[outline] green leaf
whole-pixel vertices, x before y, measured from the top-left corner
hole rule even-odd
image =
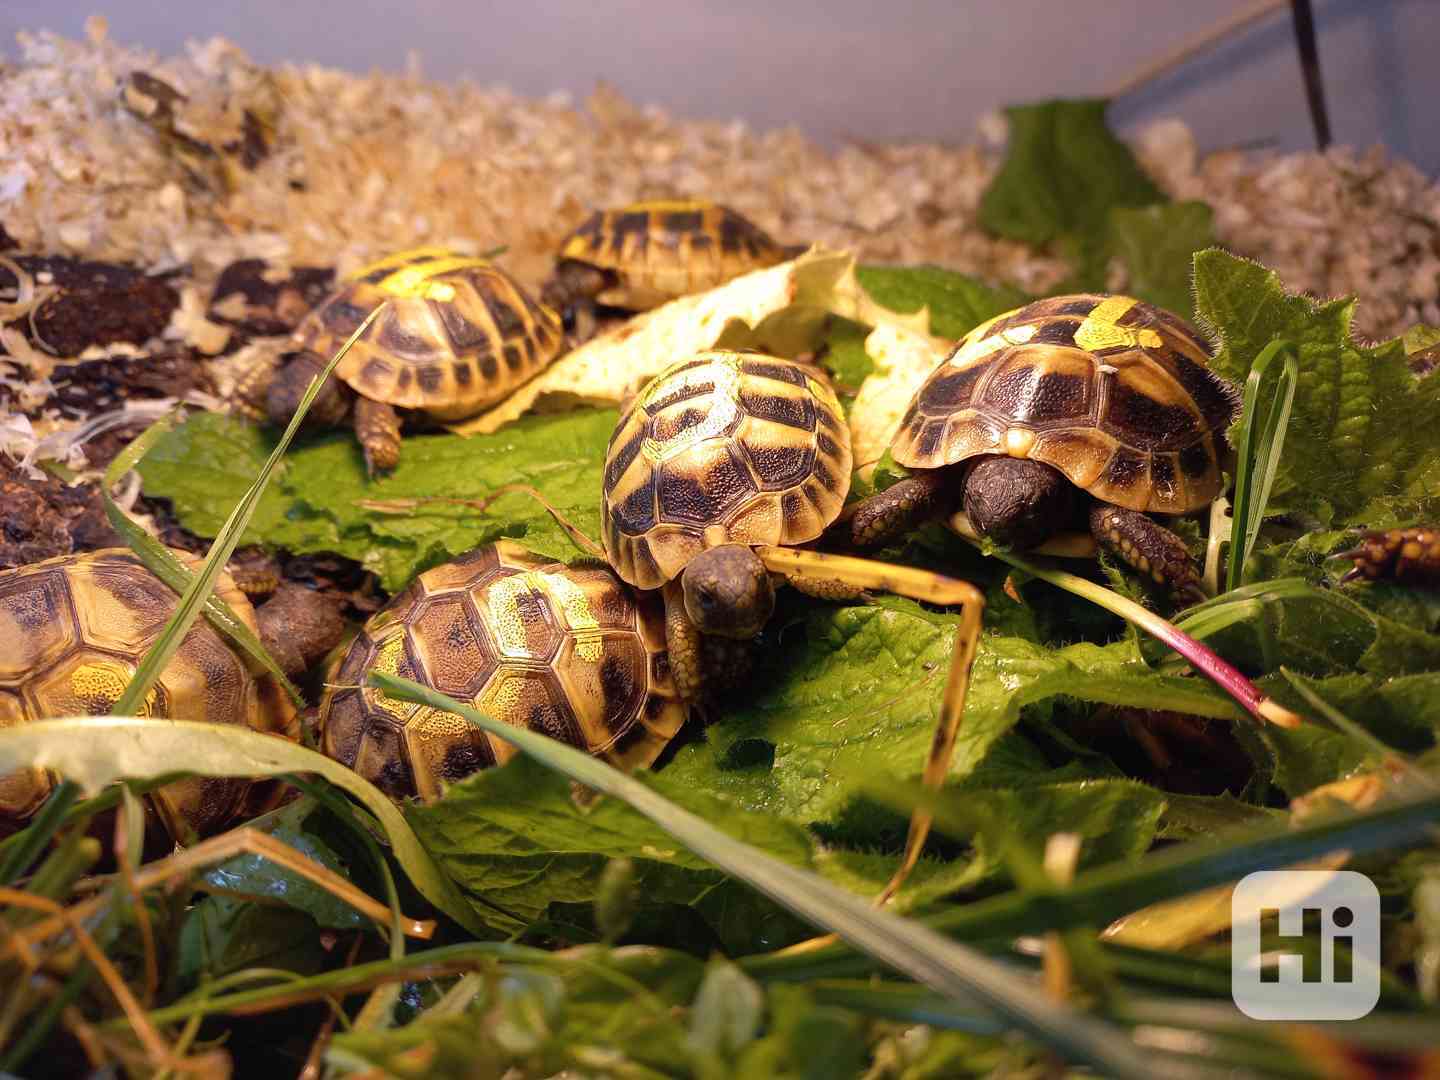
[[[697,904],[725,881],[725,876],[619,800],[605,798],[586,808],[577,804],[567,780],[522,755],[503,767],[484,770],[451,787],[437,803],[408,805],[405,815],[424,846],[449,877],[471,893],[527,920],[537,919],[553,903],[592,903],[598,896],[609,859],[630,857],[640,895],[649,903]],[[737,811],[731,803],[669,778],[668,773],[640,774],[636,780],[724,828],[729,835],[766,850],[792,865],[809,866],[814,843],[804,829],[767,814]],[[514,929],[487,904],[477,904],[474,915],[503,929]]]
[[[245,539],[299,553],[333,552],[354,559],[376,573],[387,591],[398,591],[418,572],[474,547],[504,537],[522,539],[533,551],[567,560],[580,554],[565,532],[536,501],[522,494],[507,494],[482,513],[455,503],[431,502],[391,513],[365,507],[364,502],[427,498],[476,499],[510,483],[530,483],[587,535],[598,537],[603,456],[618,414],[609,409],[585,409],[557,416],[529,416],[489,436],[426,435],[407,438],[400,466],[386,477],[368,480],[357,444],[349,433],[322,436],[297,444],[255,513]],[[271,445],[266,432],[229,416],[201,413],[159,442],[139,467],[148,496],[170,499],[182,525],[202,536],[213,535]]]
[[[910,777],[919,772],[937,720],[957,618],[929,613],[910,601],[885,597],[865,606],[817,608],[775,631],[755,680],[755,692],[727,712],[724,722],[707,727],[705,742],[682,747],[664,774],[688,786],[728,796],[744,807],[807,823],[835,821],[854,794],[842,778],[872,771]],[[1081,643],[1054,651],[1024,639],[991,633],[982,639],[951,774],[957,778],[969,774],[1017,720],[1022,707],[1064,695],[1094,702],[1174,710],[1215,717],[1237,717],[1239,711],[1209,685],[1196,679],[1160,675],[1144,667],[1132,643],[1103,646]]]
[[[192,721],[110,716],[38,720],[19,727],[0,729],[0,775],[29,766],[52,769],[92,793],[120,779],[140,779],[181,774],[215,777],[259,777],[314,773],[354,796],[379,820],[398,862],[425,899],[472,931],[483,936],[483,924],[470,915],[470,909],[450,881],[442,875],[389,798],[357,774],[328,757],[276,736],[234,726]]]
[[[697,854],[791,910],[794,914],[830,932],[869,955],[954,1000],[977,1001],[1071,1061],[1087,1063],[1115,1077],[1148,1076],[1141,1054],[1117,1029],[1079,1013],[1063,1003],[1038,1001],[1032,985],[975,951],[847,893],[814,874],[787,864],[742,842],[658,794],[654,788],[573,747],[495,719],[410,680],[372,673],[368,681],[386,694],[456,714],[490,734],[503,738],[548,767],[600,792],[620,798]]]
[[[1071,283],[1057,291],[1103,287],[1105,267],[1111,249],[1110,214],[1116,207],[1140,207],[1167,201],[1163,193],[1144,172],[1127,146],[1113,135],[1104,119],[1109,103],[1102,99],[1056,100],[1007,108],[1009,135],[1006,159],[980,201],[979,221],[988,231],[1038,248],[1054,244],[1072,257],[1074,268]]]
[[[235,894],[275,901],[306,913],[320,926],[338,929],[352,929],[362,926],[365,921],[360,913],[311,881],[261,856],[246,853],[206,871],[202,876],[207,885]],[[351,876],[343,862],[325,841],[304,829],[305,820],[316,808],[312,799],[300,798],[280,809],[248,823],[249,827],[265,832],[314,861],[347,878]]]
[[[928,305],[931,322],[930,332],[937,337],[957,340],[984,321],[1023,305],[1032,298],[1011,285],[990,285],[974,277],[935,266],[861,266],[856,270],[859,282],[876,302],[893,311],[908,314]]]
[[[1288,339],[1299,349],[1299,379],[1284,453],[1270,510],[1310,513],[1324,526],[1361,525],[1380,527],[1440,512],[1440,427],[1432,419],[1440,413],[1440,377],[1415,378],[1399,339],[1364,347],[1351,338],[1354,298],[1321,302],[1287,293],[1277,275],[1259,265],[1213,248],[1194,257],[1198,317],[1220,336],[1222,347],[1215,361],[1216,371],[1238,383],[1244,382],[1256,357],[1275,339]]]
[[[176,976],[184,988],[251,967],[282,969],[302,974],[316,973],[327,967],[327,952],[322,948],[315,922],[300,910],[258,904],[219,894],[202,899],[188,914],[180,933]]]
[[[1393,678],[1380,678],[1364,674],[1343,674],[1324,679],[1302,679],[1304,685],[1384,745],[1401,752],[1420,752],[1433,746],[1440,735],[1440,671]],[[1268,727],[1258,732],[1274,757],[1274,782],[1291,798],[1381,762],[1383,758],[1373,744],[1329,727],[1313,724],[1289,731]],[[1304,700],[1280,679],[1266,680],[1276,697],[1296,705]]]
[[[1207,204],[1196,200],[1137,208],[1117,207],[1111,211],[1109,233],[1114,252],[1126,265],[1129,279],[1126,293],[1186,317],[1193,313],[1194,299],[1191,279],[1193,254],[1214,245],[1213,212]]]

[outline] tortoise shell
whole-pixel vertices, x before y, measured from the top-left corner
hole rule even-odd
[[[1237,405],[1237,393],[1207,366],[1212,353],[1197,329],[1168,311],[1129,297],[1086,294],[1047,298],[1001,315],[972,330],[920,387],[903,419],[891,454],[908,468],[936,468],[985,454],[1037,459],[1056,468],[1076,486],[1106,502],[1134,510],[1173,514],[1189,512],[1210,503],[1221,490],[1220,453]]]
[[[295,333],[296,346],[329,359],[382,301],[390,304],[339,363],[335,375],[365,397],[397,407],[419,409],[442,421],[464,418],[501,399],[546,367],[563,349],[563,329],[558,314],[532,298],[510,275],[485,259],[458,256],[438,247],[401,252],[355,271],[337,291],[304,318]]]
[[[0,573],[0,728],[36,719],[108,714],[177,605],[177,595],[126,549],[115,548],[57,558]],[[280,686],[267,674],[256,674],[207,621],[196,620],[140,710],[140,715],[236,724],[292,738],[299,736],[295,712]],[[252,785],[245,780],[197,777],[176,781],[145,796],[175,840],[213,833],[262,808],[265,797],[277,792],[273,784]],[[48,770],[30,767],[0,777],[0,835],[19,826],[46,800],[57,780]],[[214,590],[254,632],[256,627],[252,605],[223,572]],[[199,559],[176,550],[181,560],[198,569]]]
[[[425,572],[366,624],[334,671],[320,706],[321,749],[397,798],[437,799],[447,786],[480,769],[508,760],[516,750],[454,715],[396,700],[364,684],[368,671],[379,671],[419,681],[508,723],[538,731],[628,768],[649,765],[682,725],[686,713],[671,680],[665,649],[663,617],[651,598],[633,593],[597,560],[567,567],[502,540]]]
[[[559,260],[579,262],[607,271],[608,287],[593,298],[600,304],[636,311],[647,310],[678,297],[711,289],[737,276],[783,262],[791,253],[758,227],[728,207],[705,200],[659,200],[634,203],[621,208],[595,212],[563,241]]]
[[[852,462],[849,431],[833,391],[797,362],[755,353],[711,351],[670,366],[649,382],[622,416],[610,440],[605,467],[602,525],[606,555],[621,577],[641,589],[657,588],[675,577],[702,551],[725,543],[791,545],[815,539],[839,515],[850,485]]]

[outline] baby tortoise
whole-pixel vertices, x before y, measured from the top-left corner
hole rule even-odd
[[[780,263],[802,252],[804,247],[785,247],[732,209],[707,200],[651,200],[594,213],[562,242],[553,278],[542,289],[542,299],[565,315],[577,341],[593,335],[596,304],[631,311],[645,311],[676,298],[714,288],[737,276]]]
[[[683,724],[686,712],[672,681],[664,650],[663,619],[652,598],[631,591],[598,559],[568,567],[532,553],[514,543],[501,540],[424,573],[366,624],[334,671],[320,707],[322,749],[396,798],[438,799],[447,786],[482,768],[509,760],[515,749],[449,713],[392,699],[364,683],[368,672],[378,671],[419,681],[502,720],[557,738],[628,769],[650,765]]]
[[[1212,354],[1198,331],[1170,312],[1129,297],[1086,294],[1046,298],[997,317],[972,330],[916,392],[892,448],[894,459],[916,473],[850,509],[836,533],[838,542],[862,550],[881,547],[922,520],[948,513],[961,502],[974,530],[999,544],[1023,550],[1035,547],[1076,518],[1078,491],[1091,495],[1087,524],[1100,546],[1185,600],[1203,599],[1199,571],[1181,539],[1145,514],[1179,515],[1205,507],[1221,491],[1224,433],[1237,408],[1237,392],[1207,366]]]
[[[177,605],[177,595],[125,548],[112,548],[0,571],[0,728],[35,719],[108,714]],[[205,619],[196,620],[140,710],[142,715],[241,725],[293,739],[299,734],[294,707],[272,676],[252,667]],[[288,673],[298,674],[339,640],[345,626],[333,607],[298,585],[283,589],[257,611],[225,573],[214,590],[262,641]],[[279,792],[270,785],[253,785],[243,780],[195,777],[174,782],[145,796],[171,836],[180,841],[217,832],[263,808]],[[30,768],[0,776],[0,834],[19,828],[47,798],[56,780],[46,769]],[[177,550],[175,554],[195,570],[200,560]]]
[[[1440,528],[1432,525],[1366,532],[1354,549],[1338,553],[1336,557],[1351,559],[1354,567],[1343,576],[1342,582],[1360,579],[1375,581],[1387,580],[1409,585],[1440,586]]]
[[[488,260],[456,255],[443,249],[425,248],[395,254],[361,269],[301,322],[293,337],[300,353],[277,373],[268,391],[266,409],[273,423],[288,423],[311,380],[380,303],[387,307],[345,356],[313,404],[309,416],[321,423],[338,424],[350,411],[370,475],[394,468],[400,454],[400,421],[396,408],[416,409],[441,422],[462,419],[505,397],[558,357],[565,341],[559,316],[546,305],[535,302],[515,280]]]
[[[607,451],[602,518],[604,551],[620,577],[639,589],[660,590],[665,606],[666,643],[676,687],[692,703],[736,680],[734,650],[715,650],[711,646],[749,642],[774,611],[774,577],[824,599],[858,598],[867,590],[886,590],[935,604],[963,605],[938,731],[925,766],[925,783],[938,786],[948,768],[981,627],[983,596],[969,583],[915,569],[796,548],[819,537],[840,513],[851,481],[852,459],[849,431],[834,393],[805,364],[756,353],[712,351],[675,363],[654,378],[622,414]],[[930,826],[927,814],[916,812],[902,867],[883,895],[891,895],[912,868]]]

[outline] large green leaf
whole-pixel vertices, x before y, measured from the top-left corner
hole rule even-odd
[[[851,799],[853,788],[844,778],[879,771],[901,776],[918,774],[933,733],[943,692],[956,618],[929,613],[907,600],[882,598],[867,606],[816,608],[776,631],[752,695],[707,728],[704,742],[683,747],[665,773],[687,785],[727,794],[743,806],[809,823],[833,821]],[[1055,651],[1020,638],[988,633],[983,639],[954,759],[953,776],[969,774],[1016,721],[1022,707],[1064,695],[1084,700],[1231,718],[1240,715],[1234,705],[1208,684],[1193,678],[1160,675],[1146,668],[1130,642],[1101,647],[1083,642]]]
[[[1191,276],[1193,254],[1215,244],[1212,209],[1202,201],[1189,201],[1136,208],[1116,207],[1110,214],[1110,235],[1115,255],[1123,261],[1128,271],[1127,293],[1186,317],[1192,316],[1194,302]]]
[[[284,548],[296,553],[333,552],[352,558],[377,573],[386,590],[397,591],[418,571],[478,545],[503,537],[521,539],[535,551],[565,559],[576,557],[578,550],[543,507],[524,494],[505,495],[485,511],[441,502],[414,506],[397,513],[367,507],[364,503],[437,497],[464,500],[486,496],[507,483],[535,485],[575,525],[597,538],[604,451],[617,417],[613,410],[585,409],[558,416],[527,417],[490,436],[429,435],[407,438],[400,465],[390,476],[368,480],[357,445],[350,433],[326,435],[296,444],[251,521],[245,540]],[[170,499],[181,523],[201,536],[213,536],[273,445],[267,432],[228,416],[201,413],[160,441],[139,467],[148,495]]]
[[[1103,99],[1056,100],[1007,108],[1009,139],[1005,161],[981,200],[979,222],[993,233],[1037,247],[1054,245],[1073,259],[1074,271],[1069,288],[1103,288],[1105,264],[1111,250],[1110,213],[1115,207],[1141,207],[1166,201],[1163,193],[1144,172],[1127,146],[1113,135],[1104,118],[1109,103]]]
[[[450,788],[442,799],[431,805],[410,805],[405,815],[426,848],[453,881],[524,919],[536,919],[553,903],[591,903],[597,895],[602,871],[610,858],[629,857],[635,865],[637,882],[646,903],[697,904],[726,881],[725,875],[672,839],[667,833],[616,799],[603,799],[590,806],[579,805],[567,780],[522,756],[501,768],[485,770]],[[642,775],[642,780],[667,797],[723,827],[729,834],[797,866],[810,866],[815,845],[805,830],[774,815],[739,811],[727,801],[661,775]],[[486,905],[478,905],[476,917],[493,921],[497,914]]]
[[[1214,367],[1237,384],[1243,382],[1257,356],[1270,342],[1282,338],[1295,343],[1299,353],[1300,373],[1287,437],[1270,509],[1308,512],[1325,525],[1390,525],[1440,511],[1440,426],[1433,421],[1440,412],[1440,377],[1416,378],[1407,363],[1404,345],[1398,338],[1372,347],[1356,343],[1351,331],[1356,302],[1353,298],[1321,302],[1286,292],[1278,276],[1260,265],[1214,249],[1197,254],[1194,263],[1197,310],[1201,319],[1220,336],[1222,346]]]
[[[912,313],[928,305],[931,321],[930,332],[938,337],[958,339],[986,320],[1022,305],[1031,298],[1022,291],[1010,285],[991,285],[971,276],[935,266],[860,266],[857,271],[858,280],[876,302],[896,312]]]

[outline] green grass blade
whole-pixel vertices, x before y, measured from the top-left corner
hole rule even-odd
[[[17,835],[17,842],[0,856],[0,886],[9,886],[22,876],[49,843],[56,832],[65,823],[65,816],[79,795],[79,787],[68,781],[62,781],[52,792],[25,830]]]
[[[1087,1063],[1110,1077],[1149,1076],[1146,1062],[1125,1036],[1105,1024],[1045,998],[1038,986],[976,952],[909,920],[873,908],[869,903],[816,875],[785,864],[734,839],[698,817],[674,805],[643,783],[584,753],[539,734],[500,722],[415,682],[371,672],[369,682],[389,695],[460,716],[488,733],[508,741],[543,764],[584,785],[622,800],[700,855],[816,926],[836,933],[851,945],[952,999],[981,1004],[1070,1061]]]
[[[1282,339],[1271,341],[1255,360],[1246,381],[1238,440],[1233,524],[1227,575],[1227,589],[1236,589],[1243,579],[1243,569],[1258,537],[1281,457],[1298,381],[1298,350],[1293,343]],[[1271,396],[1262,400],[1261,391],[1266,375],[1275,358],[1284,355],[1284,363]]]
[[[1392,748],[1367,729],[1350,718],[1315,692],[1304,680],[1282,665],[1279,672],[1309,705],[1342,733],[1364,746],[1371,752],[1383,758],[1397,763],[1410,777],[1434,791],[1437,787],[1435,778],[1420,768],[1405,754]]]
[[[147,568],[177,593],[183,595],[197,576],[176,557],[174,553],[132,519],[114,500],[109,492],[134,468],[156,442],[175,427],[179,414],[177,410],[154,422],[113,459],[105,474],[101,489],[104,510],[112,526]],[[208,621],[235,646],[257,662],[274,677],[297,707],[303,707],[304,703],[299,692],[256,636],[225,601],[212,593],[205,600],[204,612]]]
[[[1298,726],[1304,719],[1266,695],[1229,662],[1180,627],[1140,604],[1098,583],[1070,572],[1042,567],[1010,551],[996,549],[985,552],[1028,574],[1089,601],[1135,625],[1184,658],[1198,672],[1210,680],[1257,720],[1289,727]],[[984,550],[981,543],[952,525],[952,529],[973,545]]]
[[[1440,795],[1427,793],[1419,797],[1399,800],[1365,812],[1345,811],[1332,818],[1301,826],[1277,825],[1246,829],[1219,840],[1191,841],[1147,856],[1137,863],[1112,864],[1079,874],[1068,888],[1051,887],[1013,891],[919,919],[930,928],[966,941],[1002,941],[1050,930],[1103,925],[1145,906],[1237,880],[1250,872],[1288,866],[1341,850],[1362,853],[1398,847],[1426,839],[1440,820]],[[836,977],[867,970],[865,961],[844,963],[842,945],[799,956],[756,956],[740,960],[741,967],[754,976],[770,976],[802,963],[812,971]],[[933,806],[958,794],[934,793],[915,784],[874,787],[870,795],[903,812],[916,805]]]
[[[242,536],[276,467],[282,459],[322,386],[335,367],[385,307],[383,303],[376,306],[311,382],[285,430],[254,482],[231,513],[212,545],[200,572],[185,590],[175,611],[154,643],[150,647],[114,708],[116,715],[130,715],[136,713],[177,649],[205,602],[212,594],[215,583]]]
[[[433,862],[394,803],[385,794],[339,762],[283,738],[232,725],[205,722],[112,716],[84,716],[36,721],[19,727],[0,729],[0,774],[30,766],[49,768],[75,782],[86,792],[95,792],[119,780],[146,780],[162,775],[188,774],[211,777],[264,777],[314,773],[348,792],[378,820],[401,867],[423,897],[479,938],[490,936],[456,888]]]

